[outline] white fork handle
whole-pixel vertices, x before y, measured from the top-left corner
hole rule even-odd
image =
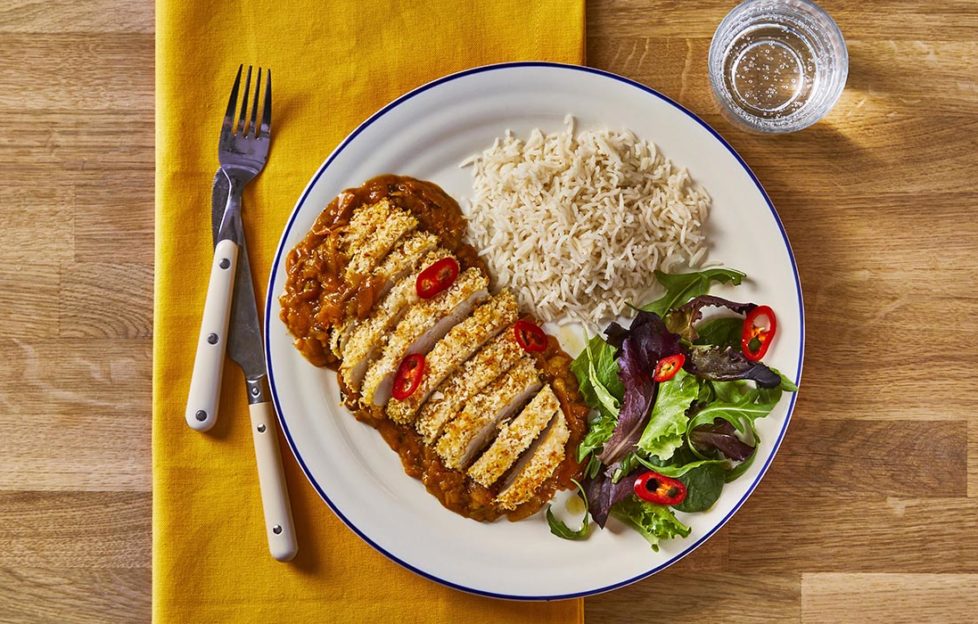
[[[223,371],[234,282],[239,247],[232,241],[225,238],[216,245],[211,270],[185,415],[188,426],[199,431],[207,431],[216,423]]]
[[[262,402],[249,405],[253,438],[254,442],[268,545],[273,558],[280,561],[289,561],[297,554],[297,545],[290,503],[282,465],[273,411],[270,402]]]

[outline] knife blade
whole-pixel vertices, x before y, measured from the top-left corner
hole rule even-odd
[[[249,385],[249,401],[257,397],[268,400],[264,381],[267,373],[262,346],[261,326],[259,320],[246,240],[240,213],[236,212],[229,217],[237,221],[230,228],[232,237],[239,248],[238,264],[234,284],[227,348],[228,356],[242,368]],[[230,184],[220,169],[215,176],[212,195],[212,232],[215,247],[218,241]]]
[[[227,348],[228,356],[239,365],[245,376],[263,507],[269,549],[275,559],[286,562],[295,556],[297,547],[289,497],[282,467],[274,416],[267,384],[267,371],[264,356],[263,343],[246,241],[240,210],[226,216],[235,220],[231,228],[239,248],[238,262],[234,285]],[[227,178],[220,169],[215,176],[212,192],[212,234],[217,245],[230,186]]]

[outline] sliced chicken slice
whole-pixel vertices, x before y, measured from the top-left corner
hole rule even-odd
[[[551,423],[537,441],[519,461],[513,471],[510,480],[494,501],[503,510],[512,510],[532,497],[540,487],[552,474],[565,457],[565,447],[570,433],[563,414],[559,409]]]
[[[381,302],[395,285],[414,271],[423,268],[422,264],[429,252],[437,248],[439,241],[436,235],[426,232],[415,232],[408,235],[395,249],[391,251],[371,275],[371,280],[376,286],[376,301]],[[332,329],[330,336],[330,348],[336,357],[342,357],[344,346],[352,331],[365,320],[350,318]]]
[[[496,439],[486,452],[469,468],[468,473],[473,480],[487,487],[491,485],[497,480],[517,461],[520,456],[542,432],[560,408],[559,402],[549,385],[545,385],[542,389],[514,420],[502,427]]]
[[[445,431],[436,446],[436,451],[449,469],[464,469],[479,451],[490,441],[500,422],[504,422],[520,409],[543,385],[533,360],[528,357],[502,375],[480,394],[468,401],[462,411],[445,426]]]
[[[389,331],[398,323],[412,306],[420,301],[416,291],[417,273],[413,273],[399,281],[382,301],[374,309],[370,316],[351,330],[342,350],[342,362],[340,366],[339,373],[346,387],[354,391],[359,390],[368,367],[380,354]],[[419,265],[419,271],[438,260],[450,255],[448,251],[440,249],[428,253]]]
[[[385,198],[373,204],[363,206],[356,210],[340,238],[340,248],[345,254],[360,246],[365,241],[384,223],[388,220],[392,211],[398,209]]]
[[[474,308],[488,297],[488,278],[478,269],[473,267],[461,273],[449,289],[430,299],[421,301],[409,309],[390,336],[381,356],[368,367],[361,388],[361,404],[383,406],[390,399],[394,376],[403,358],[410,354],[425,354],[458,323],[470,314]]]
[[[504,290],[474,310],[473,314],[451,329],[445,337],[437,343],[426,357],[424,376],[420,386],[409,396],[403,400],[391,399],[387,406],[387,414],[394,421],[400,423],[413,422],[418,411],[431,394],[443,381],[450,374],[473,355],[484,344],[517,320],[519,312],[515,297],[510,291]]]
[[[344,278],[347,283],[353,283],[357,280],[361,280],[373,272],[379,263],[404,236],[409,234],[417,228],[419,222],[411,213],[398,209],[390,211],[387,219],[372,233],[358,244],[349,248],[349,259],[344,272]]]
[[[378,286],[378,298],[385,296],[395,284],[411,273],[421,270],[431,263],[425,262],[428,254],[439,246],[439,240],[437,236],[428,232],[413,232],[407,236],[397,248],[392,251],[374,271],[373,276]]]
[[[342,358],[343,350],[344,345],[347,343],[347,339],[352,331],[363,322],[352,318],[348,318],[333,327],[329,333],[329,338],[328,349],[338,358]]]
[[[470,359],[464,363],[460,370],[444,382],[429,398],[422,408],[416,420],[416,428],[427,444],[432,444],[441,434],[443,428],[447,422],[459,413],[467,401],[478,394],[499,376],[517,364],[525,354],[514,339],[512,327],[508,327],[495,338],[489,342]]]

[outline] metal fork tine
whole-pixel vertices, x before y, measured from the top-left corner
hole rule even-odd
[[[271,117],[271,99],[272,95],[271,82],[271,71],[269,67],[267,71],[267,82],[263,107],[263,112],[261,130],[262,136],[268,137],[270,133]]]
[[[243,64],[238,66],[239,67],[229,99],[228,105],[224,121],[224,125],[230,127],[233,122],[235,109],[237,102],[240,80],[242,72]]]
[[[271,102],[271,73],[270,69],[255,65],[248,65],[247,73],[242,64],[238,69],[220,136],[218,148],[218,158],[224,171],[233,171],[240,178],[241,184],[245,184],[262,170],[267,160],[270,142]],[[243,75],[245,80],[244,89],[240,88]],[[252,84],[252,75],[257,72],[254,84]],[[237,102],[240,94],[241,102]]]
[[[239,134],[243,133],[245,128],[251,82],[252,70],[252,66],[249,66],[245,87],[244,95],[242,101],[241,110],[236,132]]]
[[[250,122],[248,128],[253,137],[257,137],[258,133],[258,128],[256,123],[259,98],[261,92],[262,74],[262,69],[259,67],[257,78],[254,98],[251,111]]]

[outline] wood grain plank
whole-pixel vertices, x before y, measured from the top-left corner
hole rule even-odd
[[[0,471],[0,490],[127,490],[150,491],[150,477],[151,343],[149,339],[119,340],[86,338],[36,340],[0,339],[0,375],[5,381],[0,393]]]
[[[141,168],[127,171],[95,171],[74,183],[75,203],[75,213],[84,217],[76,219],[74,237],[75,259],[79,262],[111,263],[128,262],[150,265],[154,262],[154,185],[152,168]],[[148,300],[144,302],[148,311],[151,307],[152,302]]]
[[[976,82],[966,60],[978,44],[971,39],[952,41],[916,40],[909,41],[848,38],[847,44],[850,60],[849,73],[844,94],[827,120],[835,124],[863,122],[872,118],[906,115],[909,111],[923,108],[962,115],[976,107],[974,95]],[[589,65],[610,69],[646,83],[701,113],[717,110],[713,100],[708,71],[708,54],[711,36],[639,34],[635,36],[601,35],[589,33]],[[905,80],[907,74],[891,70],[895,64],[914,74],[913,82]],[[785,137],[754,136],[759,143],[768,143]],[[807,136],[818,128],[813,127],[791,136]],[[941,98],[933,98],[935,92],[940,92]]]
[[[121,0],[88,0],[81,2],[70,0],[6,0],[0,7],[0,32],[13,33],[141,33],[152,34],[154,30],[153,10],[143,7],[134,7],[132,3]]]
[[[836,496],[780,495],[766,480],[723,530],[729,531],[729,567],[735,570],[751,570],[758,573],[825,572],[964,573],[978,573],[978,533],[973,529],[978,515],[978,500],[960,497],[920,499],[914,491],[904,497],[888,497],[884,500],[848,494],[845,483],[838,483]],[[854,471],[850,479],[857,480],[862,477]]]
[[[150,618],[150,596],[146,589],[150,585],[151,575],[149,568],[110,569],[100,568],[73,569],[24,567],[10,568],[0,568],[0,621],[9,624],[102,624],[148,622]]]
[[[880,421],[810,420],[800,418],[792,421],[782,447],[762,486],[769,495],[782,498],[789,509],[794,506],[793,497],[825,501],[825,512],[830,514],[840,493],[856,499],[883,501],[889,497],[923,500],[962,497],[967,495],[968,470],[967,423],[963,421]]]
[[[978,397],[958,392],[954,401],[935,403],[927,385],[968,386],[973,376],[974,355],[960,346],[976,341],[975,325],[966,322],[928,323],[938,309],[949,319],[966,319],[978,316],[978,299],[970,287],[970,275],[978,274],[978,263],[970,241],[978,240],[978,230],[963,197],[934,199],[935,211],[929,215],[912,207],[897,208],[892,201],[881,202],[878,214],[856,202],[846,208],[847,215],[836,217],[832,226],[801,212],[785,218],[794,232],[807,232],[818,244],[795,245],[805,296],[807,342],[809,346],[801,402],[809,396],[817,397],[818,409],[811,416],[822,419],[936,420],[969,419],[978,406]],[[934,214],[948,222],[960,220],[960,232],[949,233],[944,241],[932,239]],[[873,388],[853,401],[853,387]],[[881,249],[870,258],[861,250]],[[889,206],[902,216],[886,212]]]
[[[5,528],[0,535],[0,568],[102,569],[107,568],[145,569],[150,559],[151,550],[150,529],[151,494],[147,493],[91,492],[64,492],[60,493],[21,491],[17,492],[0,491],[0,524]]]
[[[60,284],[60,267],[49,263],[41,264],[30,262],[13,262],[0,265],[0,317],[4,321],[0,326],[0,339],[17,339],[55,337],[59,332],[58,312],[58,296]]]
[[[74,226],[73,193],[67,185],[51,185],[39,187],[23,185],[0,186],[0,255],[5,263],[14,263],[26,265],[33,263],[55,264],[72,258],[74,254]],[[0,147],[0,159],[4,150]]]
[[[152,310],[148,304],[153,298],[153,267],[149,265],[120,262],[114,263],[71,263],[62,265],[61,272],[64,284],[61,290],[60,335],[67,338],[82,338],[88,336],[99,338],[150,338],[152,334]]]
[[[967,468],[968,479],[967,496],[974,498],[978,497],[978,423],[973,419],[968,422],[968,470]]]
[[[670,568],[644,581],[620,590],[585,600],[587,622],[603,624],[633,624],[637,622],[678,623],[728,624],[778,622],[783,623],[798,622],[800,618],[801,579],[799,574],[764,575],[747,572],[685,572]]]
[[[978,27],[978,7],[968,0],[943,0],[938,3],[909,3],[898,0],[882,0],[871,2],[847,2],[843,0],[823,0],[819,4],[836,20],[847,39],[906,40],[969,41]],[[720,0],[689,2],[682,0],[670,0],[651,3],[640,0],[603,0],[588,3],[588,36],[625,37],[657,35],[678,38],[684,36],[710,38],[721,20],[734,4]]]
[[[801,621],[805,624],[844,624],[848,623],[871,624],[915,624],[922,621],[935,622],[972,622],[978,609],[978,574],[867,574],[821,573],[803,575],[801,596],[802,614]]]
[[[0,4],[0,162],[4,162],[0,196],[0,308],[6,322],[0,333],[0,372],[6,382],[0,392],[0,604],[0,622],[148,622],[150,601],[150,341],[152,237],[153,103],[153,4],[108,0],[85,2],[13,0]],[[97,311],[93,293],[99,283],[110,308]],[[112,295],[105,277],[124,283],[126,290]],[[85,261],[107,260],[107,265],[74,265],[75,258]],[[56,338],[65,326],[69,335],[86,335],[79,339]],[[140,336],[137,340],[105,340],[103,336]],[[76,223],[81,223],[82,247],[76,248]],[[51,304],[59,308],[57,318],[50,317]]]
[[[17,111],[54,110],[66,111],[90,110],[153,110],[153,62],[154,44],[152,35],[141,33],[55,34],[5,33],[0,40],[0,58],[5,59],[0,69],[0,109]]]
[[[69,416],[78,415],[78,408],[115,411],[149,417],[151,345],[149,340],[75,339],[54,339],[26,341],[6,338],[0,341],[5,358],[0,359],[0,375],[10,383],[0,391],[7,409],[14,405],[10,393],[16,383],[18,403],[25,412]],[[58,371],[56,376],[49,375],[49,371]]]
[[[644,38],[593,41],[596,52],[588,57],[595,66],[619,72],[650,86],[677,100],[714,126],[752,166],[769,192],[790,195],[800,191],[832,189],[847,199],[854,197],[906,196],[905,189],[970,192],[968,174],[978,142],[974,130],[978,120],[978,85],[966,60],[978,52],[978,43],[941,44],[937,49],[912,42],[853,42],[852,55],[864,56],[868,62],[851,66],[848,86],[838,104],[823,122],[795,134],[768,136],[745,133],[722,116],[711,94],[706,65],[709,40],[648,39]],[[904,65],[917,67],[912,82],[884,67]],[[968,145],[960,150],[946,150],[948,144]],[[931,96],[935,91],[943,95],[938,102]],[[695,165],[689,167],[695,176]]]
[[[48,185],[62,183],[64,174],[78,173],[67,180],[83,180],[93,184],[99,175],[115,174],[119,171],[151,171],[154,163],[153,143],[155,137],[151,109],[133,110],[9,111],[0,116],[0,129],[6,134],[0,142],[0,154],[6,165],[14,169],[22,167],[34,170],[43,169],[48,175]],[[90,104],[81,100],[77,105],[82,108]]]
[[[857,279],[862,287],[874,286],[876,279],[894,279],[884,270],[894,268],[894,261],[902,262],[898,273],[908,277],[907,291],[917,291],[928,277],[933,277],[936,272],[947,272],[951,278],[965,277],[957,271],[970,271],[978,265],[972,251],[978,227],[972,218],[974,212],[970,205],[972,194],[936,191],[925,198],[907,197],[851,197],[842,205],[837,205],[812,189],[799,189],[790,195],[784,195],[778,206],[798,233],[814,236],[826,245],[831,253],[814,253],[819,249],[803,237],[798,253],[807,253],[805,267],[817,287]],[[946,279],[930,285],[937,297],[957,296],[973,304],[976,299],[960,279]],[[890,298],[897,298],[902,292],[894,289],[891,281],[879,284],[891,290]],[[818,276],[832,269],[839,275]],[[938,224],[953,224],[953,227],[934,227]],[[833,294],[826,292],[826,300]],[[864,253],[871,248],[875,253]],[[813,303],[826,303],[817,299]]]
[[[693,555],[686,556],[668,569],[680,574],[704,572],[724,572],[727,568],[729,536],[721,530],[695,550]]]
[[[725,130],[735,148],[754,169],[770,193],[777,195],[775,204],[782,207],[785,196],[809,199],[815,196],[831,201],[831,209],[838,209],[852,199],[883,199],[893,196],[904,200],[921,201],[922,194],[969,193],[968,171],[973,162],[972,150],[978,140],[971,137],[977,123],[972,112],[967,119],[920,109],[903,116],[885,116],[834,127],[831,118],[805,132],[763,143],[755,137],[742,136],[726,122],[717,122]],[[946,150],[948,144],[960,145],[960,150]],[[893,179],[900,179],[900,185],[894,185]],[[928,163],[923,168],[916,163]]]

